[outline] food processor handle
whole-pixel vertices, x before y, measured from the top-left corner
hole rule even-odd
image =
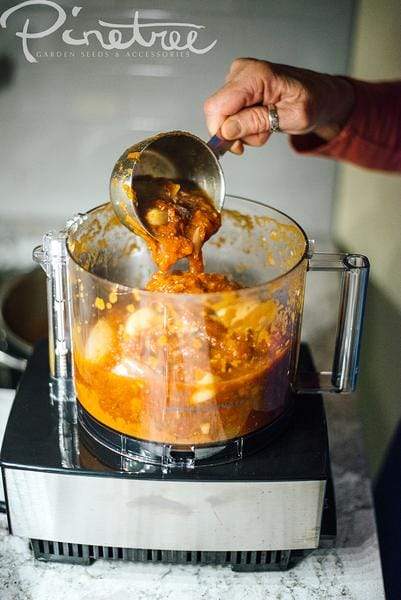
[[[71,323],[70,308],[71,310],[70,287],[68,281],[68,263],[69,259],[66,242],[66,231],[50,231],[44,236],[42,245],[33,250],[33,258],[44,270],[47,276],[47,295],[49,330],[49,351],[50,377],[58,382],[72,382],[72,356]]]
[[[349,393],[355,390],[359,368],[359,360],[364,312],[370,265],[367,257],[359,254],[323,253],[314,253],[309,259],[309,271],[324,271],[341,272],[342,275],[336,341],[332,368],[332,372],[322,372],[308,378],[307,374],[299,373],[296,391],[302,393],[317,393],[321,392],[338,393]]]
[[[61,464],[64,468],[73,469],[79,465],[79,439],[77,425],[77,405],[73,379],[71,322],[71,294],[69,280],[69,255],[67,247],[67,230],[51,231],[43,236],[42,245],[35,248],[33,252],[33,260],[43,268],[47,276],[48,331],[49,337],[49,393],[51,402],[58,412],[58,426],[57,431]]]
[[[234,142],[233,140],[227,140],[217,135],[215,135],[206,143],[213,152],[218,159],[222,156],[228,151],[229,151]]]

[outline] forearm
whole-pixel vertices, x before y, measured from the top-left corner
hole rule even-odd
[[[329,76],[332,81],[332,85],[335,93],[328,103],[330,107],[325,123],[315,127],[314,134],[323,141],[328,142],[338,135],[347,122],[354,109],[355,103],[355,97],[354,86],[346,77]]]
[[[330,123],[322,128],[316,128],[314,133],[298,136],[291,136],[291,143],[294,149],[301,153],[333,158],[369,168],[391,171],[401,171],[401,81],[378,83],[371,83],[348,79],[347,83],[352,85],[354,93],[354,99],[352,111],[345,123],[337,122]]]

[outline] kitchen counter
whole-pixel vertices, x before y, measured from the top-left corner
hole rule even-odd
[[[140,600],[242,600],[246,597],[255,600],[379,600],[384,599],[380,562],[369,481],[366,472],[359,425],[352,398],[334,397],[325,400],[327,415],[337,504],[338,534],[336,548],[328,550],[317,550],[290,571],[263,573],[233,573],[229,567],[159,565],[98,561],[88,567],[34,562],[26,541],[8,535],[5,515],[0,516],[0,596],[2,600],[122,600],[131,597]],[[3,418],[11,399],[9,391],[0,393]]]

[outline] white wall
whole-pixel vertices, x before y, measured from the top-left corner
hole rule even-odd
[[[53,216],[60,219],[107,200],[108,177],[115,160],[124,148],[154,132],[178,128],[191,130],[203,137],[207,136],[202,113],[202,103],[205,97],[220,85],[231,61],[238,56],[253,56],[330,72],[344,72],[346,68],[353,4],[352,0],[288,0],[278,1],[204,0],[200,2],[181,0],[135,3],[130,0],[103,1],[82,4],[84,8],[71,25],[79,29],[97,29],[97,18],[118,22],[129,22],[133,6],[141,11],[141,16],[164,21],[186,21],[207,26],[201,37],[206,43],[218,38],[215,48],[206,55],[187,58],[142,59],[130,58],[43,59],[37,64],[28,64],[21,55],[21,41],[13,35],[26,19],[27,12],[10,17],[8,30],[0,30],[0,50],[7,50],[14,57],[16,68],[13,84],[0,90],[0,165],[1,172],[0,217],[12,218]],[[285,137],[277,136],[265,149],[249,150],[244,158],[224,157],[224,165],[229,191],[258,199],[280,208],[298,218],[312,236],[326,235],[330,232],[331,210],[335,165],[329,161],[297,157],[288,147]],[[69,50],[60,40],[59,33],[45,39],[32,42],[31,47],[40,50]],[[29,9],[32,27],[41,28],[49,16],[43,6]],[[15,4],[18,0],[0,2],[2,10]],[[60,0],[59,4],[71,10],[75,2]],[[98,50],[94,43],[89,49]]]

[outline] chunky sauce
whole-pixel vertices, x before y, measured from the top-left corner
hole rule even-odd
[[[219,229],[221,222],[220,215],[211,202],[200,190],[190,190],[189,186],[163,178],[149,178],[135,179],[135,194],[141,209],[141,217],[154,237],[147,237],[146,241],[150,248],[154,261],[160,270],[166,271],[179,260],[184,257],[188,258],[189,266],[192,272],[203,272],[202,249],[203,243]]]
[[[127,307],[116,307],[100,318],[91,330],[84,352],[75,351],[75,373],[78,395],[82,404],[95,418],[116,430],[138,438],[162,442],[190,444],[195,443],[210,443],[233,438],[253,431],[267,424],[279,414],[285,401],[288,387],[289,353],[278,330],[271,326],[277,315],[277,307],[273,301],[238,304],[238,311],[230,307],[225,315],[224,307],[205,315],[200,312],[198,304],[176,312],[174,305],[151,303],[130,313]]]
[[[288,373],[290,369],[290,341],[286,334],[288,318],[275,299],[252,296],[242,297],[234,292],[241,287],[224,274],[203,272],[202,245],[220,227],[220,216],[205,194],[182,184],[162,179],[140,181],[134,192],[141,195],[142,217],[152,233],[146,240],[158,269],[145,286],[147,290],[166,293],[165,298],[141,297],[95,299],[98,317],[85,340],[79,333],[74,341],[75,377],[79,400],[88,411],[101,422],[118,431],[142,439],[167,443],[190,444],[210,444],[244,435],[269,423],[282,411],[288,389]],[[208,292],[229,292],[216,304],[208,306],[199,295]],[[170,269],[181,258],[188,258],[189,271]],[[194,294],[193,300],[179,303],[170,293]]]
[[[202,254],[202,245],[219,229],[221,222],[220,213],[214,208],[209,198],[200,190],[187,183],[177,182],[163,178],[142,177],[135,180],[135,196],[141,209],[140,216],[152,235],[144,236],[158,270],[146,286],[147,290],[180,293],[197,293],[219,291],[240,288],[223,274],[205,273]],[[182,258],[188,259],[189,272],[176,271],[170,274],[169,269]]]
[[[182,271],[174,271],[166,273],[158,270],[146,284],[146,289],[150,291],[158,291],[170,293],[209,293],[233,290],[240,288],[239,284],[231,280],[226,275],[215,273],[194,273]]]

